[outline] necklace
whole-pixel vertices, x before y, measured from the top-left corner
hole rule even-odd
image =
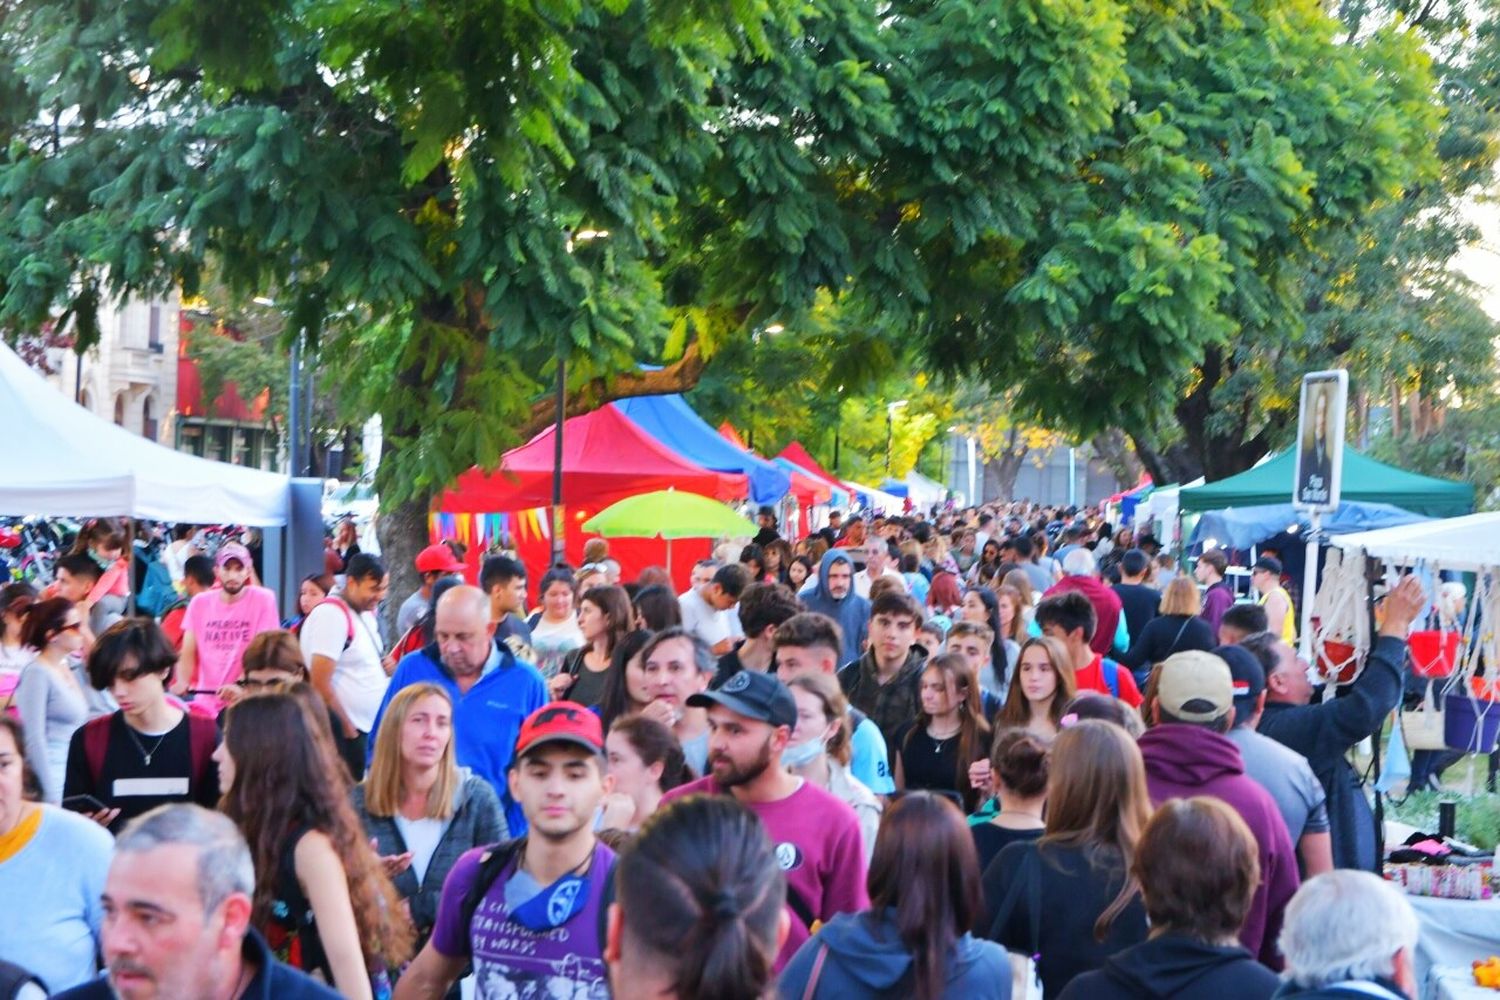
[[[170,730],[158,737],[150,751],[146,750],[144,745],[136,734],[134,729],[127,723],[125,727],[133,742],[143,757],[145,766],[149,768],[153,757],[160,748],[165,739],[170,735]]]

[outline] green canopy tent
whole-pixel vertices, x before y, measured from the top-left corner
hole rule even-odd
[[[1474,510],[1474,493],[1472,485],[1424,476],[1381,463],[1346,447],[1343,457],[1341,500],[1385,502],[1418,514],[1441,518],[1468,514]],[[1287,449],[1255,467],[1237,475],[1204,485],[1180,490],[1179,504],[1182,514],[1243,506],[1288,503],[1291,499],[1296,457],[1295,449]]]

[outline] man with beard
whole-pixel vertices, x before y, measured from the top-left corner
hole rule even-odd
[[[251,926],[254,873],[250,850],[232,821],[220,814],[190,804],[159,807],[131,822],[117,839],[103,894],[102,954],[107,966],[107,976],[57,995],[75,1000],[242,1000],[330,1000],[338,996],[332,989],[275,960],[262,937]]]
[[[183,695],[196,691],[204,692],[194,697],[213,714],[217,714],[223,705],[213,693],[237,680],[241,673],[241,656],[249,643],[258,633],[279,628],[275,595],[267,588],[251,584],[252,564],[250,553],[243,545],[231,541],[220,548],[215,559],[218,587],[193,597],[182,621],[183,633],[174,692]]]
[[[496,641],[497,623],[491,618],[492,598],[476,587],[461,584],[446,591],[436,604],[432,643],[421,650],[405,655],[396,667],[370,730],[371,756],[381,721],[392,699],[405,687],[428,682],[445,688],[453,704],[452,726],[456,761],[487,781],[502,800],[509,830],[517,837],[526,831],[524,812],[509,792],[507,776],[516,739],[523,719],[549,701],[546,683],[533,665],[517,658],[506,643]]]
[[[867,910],[866,867],[858,819],[850,807],[829,793],[787,772],[780,759],[798,719],[796,705],[788,687],[771,675],[742,670],[718,690],[689,696],[687,705],[707,709],[710,729],[708,775],[668,792],[663,801],[693,794],[727,794],[760,817],[775,848],[775,856],[787,879],[787,904],[792,913],[791,930],[778,955],[774,968],[779,972],[808,937],[814,923],[825,923],[837,914]]]

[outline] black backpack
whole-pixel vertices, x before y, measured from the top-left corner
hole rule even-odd
[[[40,979],[19,966],[0,959],[0,1000],[14,1000],[21,995],[21,991],[28,986],[34,986],[40,990],[44,996],[48,993],[45,983]]]

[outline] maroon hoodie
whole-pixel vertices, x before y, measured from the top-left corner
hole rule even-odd
[[[1258,844],[1261,879],[1240,935],[1240,942],[1264,964],[1275,971],[1283,967],[1276,945],[1281,930],[1284,908],[1300,885],[1293,845],[1282,816],[1269,792],[1245,774],[1239,748],[1229,739],[1199,725],[1170,723],[1156,726],[1143,735],[1138,744],[1144,759],[1150,796],[1154,806],[1172,798],[1207,796],[1218,798],[1236,810],[1248,825]]]
[[[1069,591],[1076,591],[1084,595],[1093,607],[1097,618],[1097,625],[1090,643],[1091,648],[1095,653],[1108,654],[1113,647],[1122,611],[1122,604],[1119,597],[1110,586],[1091,576],[1066,576],[1045,592],[1044,597]]]

